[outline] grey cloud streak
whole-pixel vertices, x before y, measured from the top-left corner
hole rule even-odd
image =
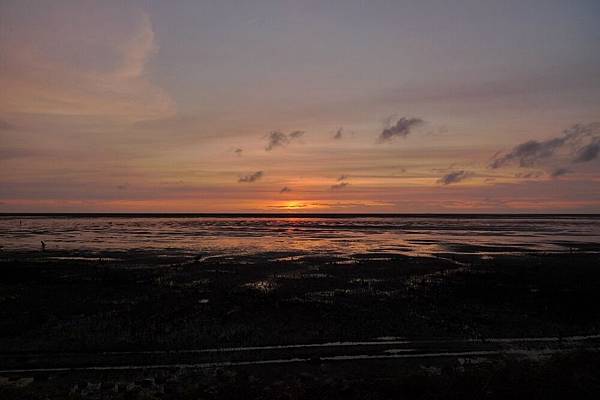
[[[339,190],[344,188],[351,184],[347,183],[349,182],[340,182],[340,183],[332,185],[330,187],[331,190]]]
[[[262,178],[264,174],[264,172],[262,171],[258,171],[253,173],[242,176],[238,179],[239,184],[240,183],[252,183]]]
[[[473,173],[472,173],[468,171],[461,170],[459,171],[454,171],[447,174],[440,178],[437,182],[444,185],[447,185],[460,182],[468,178],[473,176]]]

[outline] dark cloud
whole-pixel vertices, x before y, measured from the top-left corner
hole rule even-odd
[[[459,171],[454,171],[447,174],[440,178],[437,182],[444,185],[447,185],[460,182],[474,175],[473,174],[473,173],[467,171],[461,170]]]
[[[380,134],[378,138],[379,143],[387,142],[391,140],[396,137],[400,137],[404,138],[410,134],[413,128],[423,124],[425,122],[419,118],[410,118],[402,117],[393,125],[389,126],[383,130]]]
[[[575,155],[573,162],[586,162],[591,161],[597,158],[600,153],[600,137],[595,137],[592,142],[578,149]]]
[[[234,150],[233,151],[237,156],[241,156],[243,152],[243,149],[239,148],[237,148]]]
[[[284,147],[292,142],[301,138],[306,132],[300,131],[294,131],[288,134],[286,134],[280,131],[272,131],[266,136],[267,140],[267,145],[265,148],[266,151],[270,151],[277,147]]]
[[[565,144],[566,138],[556,138],[544,142],[540,142],[533,140],[528,141],[516,146],[513,150],[493,160],[490,165],[491,168],[495,169],[511,163],[516,160],[521,167],[528,167],[537,164],[541,159],[550,157],[555,154],[556,151]]]
[[[555,168],[550,174],[551,177],[558,177],[567,174],[571,172],[569,169],[565,168]]]
[[[123,184],[117,185],[117,189],[120,190],[124,190],[128,189],[129,185],[129,184],[125,183],[127,184]]]
[[[341,140],[343,137],[343,129],[341,126],[336,132],[334,136],[332,137],[336,140]]]
[[[262,171],[258,171],[253,173],[242,176],[238,179],[239,184],[240,183],[251,183],[256,181],[262,178],[264,174],[264,172]]]
[[[339,190],[344,188],[351,184],[347,183],[349,182],[340,182],[340,183],[332,185],[330,187],[331,190]]]
[[[292,191],[292,189],[286,186],[285,186],[278,192],[281,193],[287,193]]]
[[[288,144],[289,140],[288,136],[284,133],[279,131],[272,131],[267,135],[268,142],[267,147],[266,145],[265,150],[269,151],[276,147],[284,146]]]
[[[488,167],[495,169],[508,165],[517,163],[522,167],[527,167],[535,165],[558,154],[562,151],[567,152],[572,162],[584,162],[592,160],[596,158],[600,149],[600,123],[594,123],[590,124],[577,124],[563,132],[561,136],[544,141],[529,140],[516,146],[507,153],[496,153]]]

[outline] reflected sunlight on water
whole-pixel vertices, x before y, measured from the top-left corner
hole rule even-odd
[[[0,216],[0,246],[7,250],[40,249],[40,240],[45,242],[48,249],[79,250],[122,250],[141,249],[203,253],[210,255],[238,253],[287,252],[305,254],[345,255],[361,253],[402,254],[432,254],[444,252],[467,253],[486,253],[532,251],[568,251],[575,250],[600,251],[600,218],[593,216],[492,217],[419,217],[403,216],[399,217],[291,218],[279,217],[259,218],[184,217],[32,217]]]

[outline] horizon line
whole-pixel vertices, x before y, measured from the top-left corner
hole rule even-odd
[[[26,217],[112,217],[178,217],[182,218],[186,217],[190,218],[194,217],[199,218],[203,217],[224,218],[241,218],[245,217],[254,218],[275,218],[279,217],[294,218],[352,218],[385,217],[391,218],[396,217],[540,217],[549,216],[600,217],[600,213],[539,213],[535,212],[521,213],[500,212],[496,213],[438,213],[434,212],[428,213],[381,213],[377,212],[369,213],[305,213],[291,212],[287,213],[283,212],[276,213],[268,212],[152,212],[13,212],[0,212],[0,217],[15,217],[19,216]]]

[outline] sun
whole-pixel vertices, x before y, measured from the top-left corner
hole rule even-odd
[[[305,208],[306,206],[306,204],[301,203],[303,202],[295,201],[289,201],[285,203],[284,207],[287,209],[296,209]]]

